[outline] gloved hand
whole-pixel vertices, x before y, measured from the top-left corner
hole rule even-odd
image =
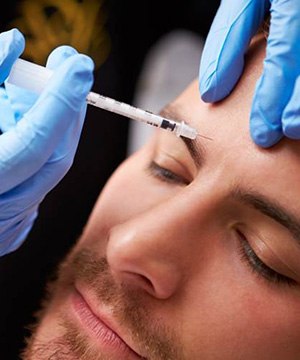
[[[91,88],[93,81],[93,62],[89,57],[77,53],[72,47],[63,46],[54,50],[48,59],[46,67],[51,68],[54,72],[47,86],[39,97],[30,92],[5,83],[5,88],[0,88],[0,128],[3,133],[0,137],[0,256],[16,250],[25,239],[31,228],[37,215],[39,205],[45,196],[62,178],[71,166],[76,151],[85,117],[86,107],[86,97]],[[16,29],[0,34],[0,84],[5,80],[15,59],[21,54],[24,48],[24,36]]]
[[[238,80],[242,72],[244,64],[244,55],[251,39],[259,27],[268,11],[271,13],[270,31],[267,46],[267,50],[263,73],[257,84],[252,104],[250,119],[250,132],[255,143],[263,147],[268,147],[276,143],[284,136],[294,139],[300,139],[300,107],[299,103],[300,93],[300,4],[299,0],[222,0],[208,35],[202,56],[199,75],[200,91],[202,99],[207,102],[215,102],[221,100],[229,94]]]

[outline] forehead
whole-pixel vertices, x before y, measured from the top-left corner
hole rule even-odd
[[[204,104],[200,99],[197,80],[195,81],[176,99],[172,105],[180,118],[189,122],[198,129],[199,133],[213,139],[213,141],[205,140],[200,137],[199,140],[206,149],[207,165],[212,171],[218,169],[223,182],[229,181],[233,183],[237,180],[246,186],[258,191],[262,191],[267,195],[276,196],[280,202],[288,202],[300,215],[300,205],[294,200],[300,198],[300,141],[295,141],[284,139],[270,149],[263,149],[254,144],[250,136],[249,127],[249,121],[252,98],[256,82],[261,73],[265,46],[262,41],[253,45],[247,61],[245,70],[233,93],[224,100],[216,104]]]

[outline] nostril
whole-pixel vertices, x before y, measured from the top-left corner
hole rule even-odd
[[[155,296],[155,289],[152,282],[150,281],[148,277],[138,273],[127,272],[123,272],[122,281],[122,283],[129,287],[134,287],[142,289],[151,295]]]
[[[145,290],[152,295],[156,294],[155,293],[155,289],[152,282],[145,276],[143,275],[139,275],[140,278],[143,283],[144,281]]]

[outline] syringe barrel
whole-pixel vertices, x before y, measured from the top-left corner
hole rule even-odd
[[[144,110],[135,107],[127,104],[99,94],[92,92],[90,92],[87,97],[87,103],[100,108],[106,110],[113,112],[126,117],[159,127],[161,125],[162,119],[161,117]]]
[[[15,62],[13,66],[7,79],[7,83],[8,82],[17,86],[31,91],[38,94],[42,92],[53,73],[52,71],[42,66],[19,58]]]

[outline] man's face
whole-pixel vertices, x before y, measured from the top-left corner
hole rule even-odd
[[[119,167],[102,192],[80,239],[60,268],[59,279],[50,290],[51,295],[39,317],[39,322],[27,348],[25,359],[69,359],[118,360],[122,359],[175,360],[236,360],[295,360],[300,358],[300,229],[296,219],[300,217],[300,143],[285,140],[269,150],[258,148],[249,137],[249,114],[254,85],[261,71],[264,46],[261,42],[258,47],[253,47],[245,72],[233,94],[220,104],[208,105],[200,102],[197,81],[193,84],[165,110],[167,116],[185,120],[211,140],[200,137],[194,142],[186,141],[160,129],[151,141]]]

